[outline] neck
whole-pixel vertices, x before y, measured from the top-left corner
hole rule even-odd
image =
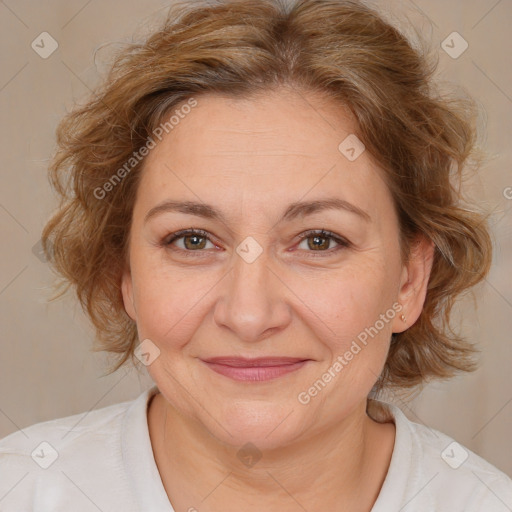
[[[157,393],[151,402],[148,415],[149,430],[155,458],[165,489],[174,508],[178,511],[196,510],[203,512],[242,510],[248,512],[263,510],[284,512],[305,509],[311,512],[315,510],[337,510],[370,511],[378,495],[390,462],[394,439],[394,424],[378,424],[366,415],[366,401],[361,402],[342,422],[282,447],[252,454],[254,458],[240,456],[239,447],[228,446],[216,439],[195,420],[182,415]]]

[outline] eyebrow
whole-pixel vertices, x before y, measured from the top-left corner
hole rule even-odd
[[[303,217],[323,210],[334,209],[344,210],[352,213],[358,216],[367,222],[373,221],[367,212],[343,199],[339,198],[327,198],[321,200],[303,201],[290,204],[281,218],[279,222],[292,220],[298,217]],[[151,218],[163,213],[172,212],[182,213],[220,221],[227,224],[227,220],[223,214],[212,206],[204,203],[189,201],[181,201],[167,200],[162,203],[152,208],[146,215],[144,219],[144,224]]]

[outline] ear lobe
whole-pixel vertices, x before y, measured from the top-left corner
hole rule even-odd
[[[137,317],[134,304],[133,295],[133,286],[130,268],[126,268],[123,272],[121,286],[123,301],[125,310],[132,320],[136,321],[136,317]]]
[[[404,265],[402,275],[402,281],[398,297],[398,302],[402,305],[402,309],[393,322],[393,332],[396,333],[404,331],[416,322],[420,315],[425,301],[428,284],[432,268],[435,248],[434,243],[423,235],[419,235],[416,242],[412,245],[409,261]],[[403,314],[405,321],[401,318]]]

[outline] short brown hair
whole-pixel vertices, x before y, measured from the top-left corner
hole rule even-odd
[[[43,231],[43,244],[56,270],[62,277],[59,296],[74,285],[79,301],[96,328],[99,349],[120,355],[112,372],[132,357],[137,338],[136,326],[124,310],[120,280],[126,261],[131,219],[143,159],[134,162],[128,173],[124,166],[142,148],[165,117],[179,105],[202,94],[219,93],[242,98],[286,85],[302,92],[315,92],[350,109],[358,125],[357,135],[384,172],[399,217],[402,258],[406,262],[414,236],[421,233],[435,244],[434,260],[423,310],[417,322],[403,333],[394,334],[380,384],[407,389],[433,377],[447,378],[459,371],[473,371],[475,347],[452,331],[448,323],[455,298],[462,292],[484,279],[490,268],[492,247],[486,216],[461,206],[460,180],[476,145],[475,103],[464,97],[448,99],[434,92],[433,81],[435,65],[401,33],[376,12],[360,2],[344,0],[299,0],[290,2],[242,0],[225,0],[210,4],[193,2],[174,5],[162,26],[141,43],[132,44],[118,55],[106,80],[85,105],[75,109],[63,119],[57,130],[58,148],[50,169],[50,178],[62,201]],[[97,194],[109,180],[108,193]]]

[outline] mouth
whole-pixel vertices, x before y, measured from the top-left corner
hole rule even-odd
[[[278,378],[302,368],[310,359],[283,357],[273,357],[251,358],[233,357],[227,356],[225,357],[216,357],[201,361],[205,364],[212,370],[217,373],[237,381],[254,382],[266,381]]]

